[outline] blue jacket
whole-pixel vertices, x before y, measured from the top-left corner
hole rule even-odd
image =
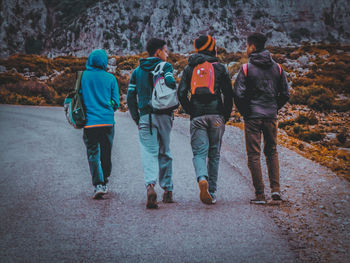
[[[91,52],[86,63],[86,69],[83,73],[81,87],[84,103],[86,108],[87,122],[85,128],[88,128],[104,126],[110,126],[114,125],[114,111],[116,111],[120,104],[119,97],[119,89],[115,76],[105,71],[108,63],[108,57],[105,51],[100,49]]]
[[[150,102],[152,95],[153,85],[151,72],[162,60],[158,58],[154,57],[149,57],[140,59],[140,64],[133,72],[131,76],[128,88],[127,97],[127,102],[130,113],[134,121],[138,123],[140,116],[147,114],[151,112]],[[175,80],[173,76],[173,68],[170,63],[166,63],[163,68],[164,72],[164,76],[166,85],[172,89],[176,89],[176,84]]]

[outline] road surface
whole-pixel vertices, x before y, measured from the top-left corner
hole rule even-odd
[[[286,237],[263,207],[248,204],[254,192],[246,165],[243,133],[237,128],[227,127],[225,133],[218,181],[217,204],[210,206],[202,204],[199,199],[199,191],[195,179],[189,133],[189,119],[175,118],[174,126],[171,136],[171,148],[174,159],[173,163],[174,197],[176,204],[164,204],[160,201],[158,210],[146,210],[145,205],[146,192],[142,172],[137,128],[128,113],[116,113],[116,124],[112,158],[113,166],[110,181],[110,192],[104,200],[94,200],[85,147],[82,138],[82,130],[75,130],[66,122],[62,107],[40,107],[0,105],[0,145],[1,149],[0,162],[0,262],[296,262],[296,253],[290,246]],[[158,200],[161,200],[162,190],[157,186]],[[285,171],[281,167],[281,178]]]

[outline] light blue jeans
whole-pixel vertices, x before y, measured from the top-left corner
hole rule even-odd
[[[152,114],[152,135],[150,129],[149,115],[147,114],[141,116],[139,122],[139,134],[141,153],[145,184],[146,186],[150,184],[156,184],[158,177],[159,179],[159,184],[164,190],[171,191],[173,190],[172,174],[172,157],[170,151],[170,134],[173,124],[173,117],[166,114]]]
[[[193,162],[196,174],[197,180],[201,177],[206,177],[208,181],[209,185],[209,193],[215,193],[217,188],[218,168],[219,170],[220,152],[222,139],[225,129],[225,121],[223,116],[219,115],[204,115],[202,116],[196,117],[191,120],[190,133],[191,131],[191,143],[193,154]]]

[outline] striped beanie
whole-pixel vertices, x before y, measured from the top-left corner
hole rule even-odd
[[[207,51],[211,52],[215,52],[215,44],[216,46],[215,38],[210,36],[211,35],[206,36],[202,35],[194,41],[195,52]]]

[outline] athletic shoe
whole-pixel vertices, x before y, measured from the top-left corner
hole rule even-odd
[[[103,189],[105,195],[106,194],[108,193],[108,189],[107,185],[103,185]]]
[[[98,199],[102,197],[105,193],[104,190],[103,185],[99,184],[100,185],[96,185],[94,192],[93,199]]]
[[[147,198],[146,207],[149,209],[154,209],[158,208],[157,199],[157,195],[154,189],[154,185],[153,184],[149,184],[147,187]]]
[[[263,194],[260,194],[256,195],[256,198],[251,200],[250,201],[251,204],[266,204],[266,202],[265,195]]]
[[[163,198],[163,203],[174,203],[172,196],[172,191],[164,191]]]
[[[200,200],[205,204],[212,204],[212,198],[208,190],[208,181],[206,180],[200,180],[198,183],[200,190]]]
[[[210,191],[210,194],[212,198],[212,204],[215,204],[216,202],[216,197],[215,193],[211,193]]]
[[[279,192],[274,192],[271,194],[272,200],[277,201],[282,201],[281,196]]]

